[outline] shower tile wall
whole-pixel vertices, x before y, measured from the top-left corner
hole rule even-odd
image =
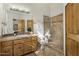
[[[55,16],[51,18],[52,22],[51,29],[51,36],[52,34],[51,39],[53,41],[51,41],[56,47],[62,51],[63,51],[63,14],[62,14]]]
[[[46,48],[44,49],[48,48],[50,49],[48,49],[50,53],[51,49],[52,49],[53,53],[52,51],[51,55],[64,55],[63,52],[64,54],[63,50],[64,52],[63,47],[63,14],[59,14],[59,15],[52,17],[44,16],[44,33],[45,33],[49,30],[50,30],[51,38],[50,36],[49,42]],[[45,54],[49,55],[48,54],[50,55],[46,50],[45,53]]]

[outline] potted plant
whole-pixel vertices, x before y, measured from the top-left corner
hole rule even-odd
[[[28,33],[29,32],[33,31],[32,30],[31,27],[27,28]]]

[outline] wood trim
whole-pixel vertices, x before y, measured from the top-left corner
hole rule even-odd
[[[68,5],[73,5],[73,3],[67,3],[65,7],[65,10]]]
[[[62,13],[59,14],[51,17],[51,18],[54,17],[60,16],[64,14]]]
[[[59,23],[64,21],[54,21],[51,23]]]

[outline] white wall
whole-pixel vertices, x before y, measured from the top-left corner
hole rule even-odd
[[[50,16],[52,17],[60,14],[64,12],[64,3],[57,3],[55,4],[50,4]]]
[[[3,27],[2,23],[5,22],[6,22],[6,14],[4,6],[4,4],[0,3],[0,37],[2,33],[2,29],[5,31],[5,27],[4,29],[1,27]],[[5,5],[5,7],[6,7],[6,6]],[[3,33],[4,35],[4,32]]]
[[[2,16],[2,9],[3,7],[1,3],[0,5],[0,36],[1,34],[1,28]]]

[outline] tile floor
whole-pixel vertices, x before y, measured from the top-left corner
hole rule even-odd
[[[64,56],[64,54],[62,50],[56,47],[55,48],[55,44],[54,46],[52,42],[51,45],[49,42],[48,46],[47,44],[43,50],[42,51],[39,46],[39,49],[36,49],[38,50],[27,55],[25,56]]]

